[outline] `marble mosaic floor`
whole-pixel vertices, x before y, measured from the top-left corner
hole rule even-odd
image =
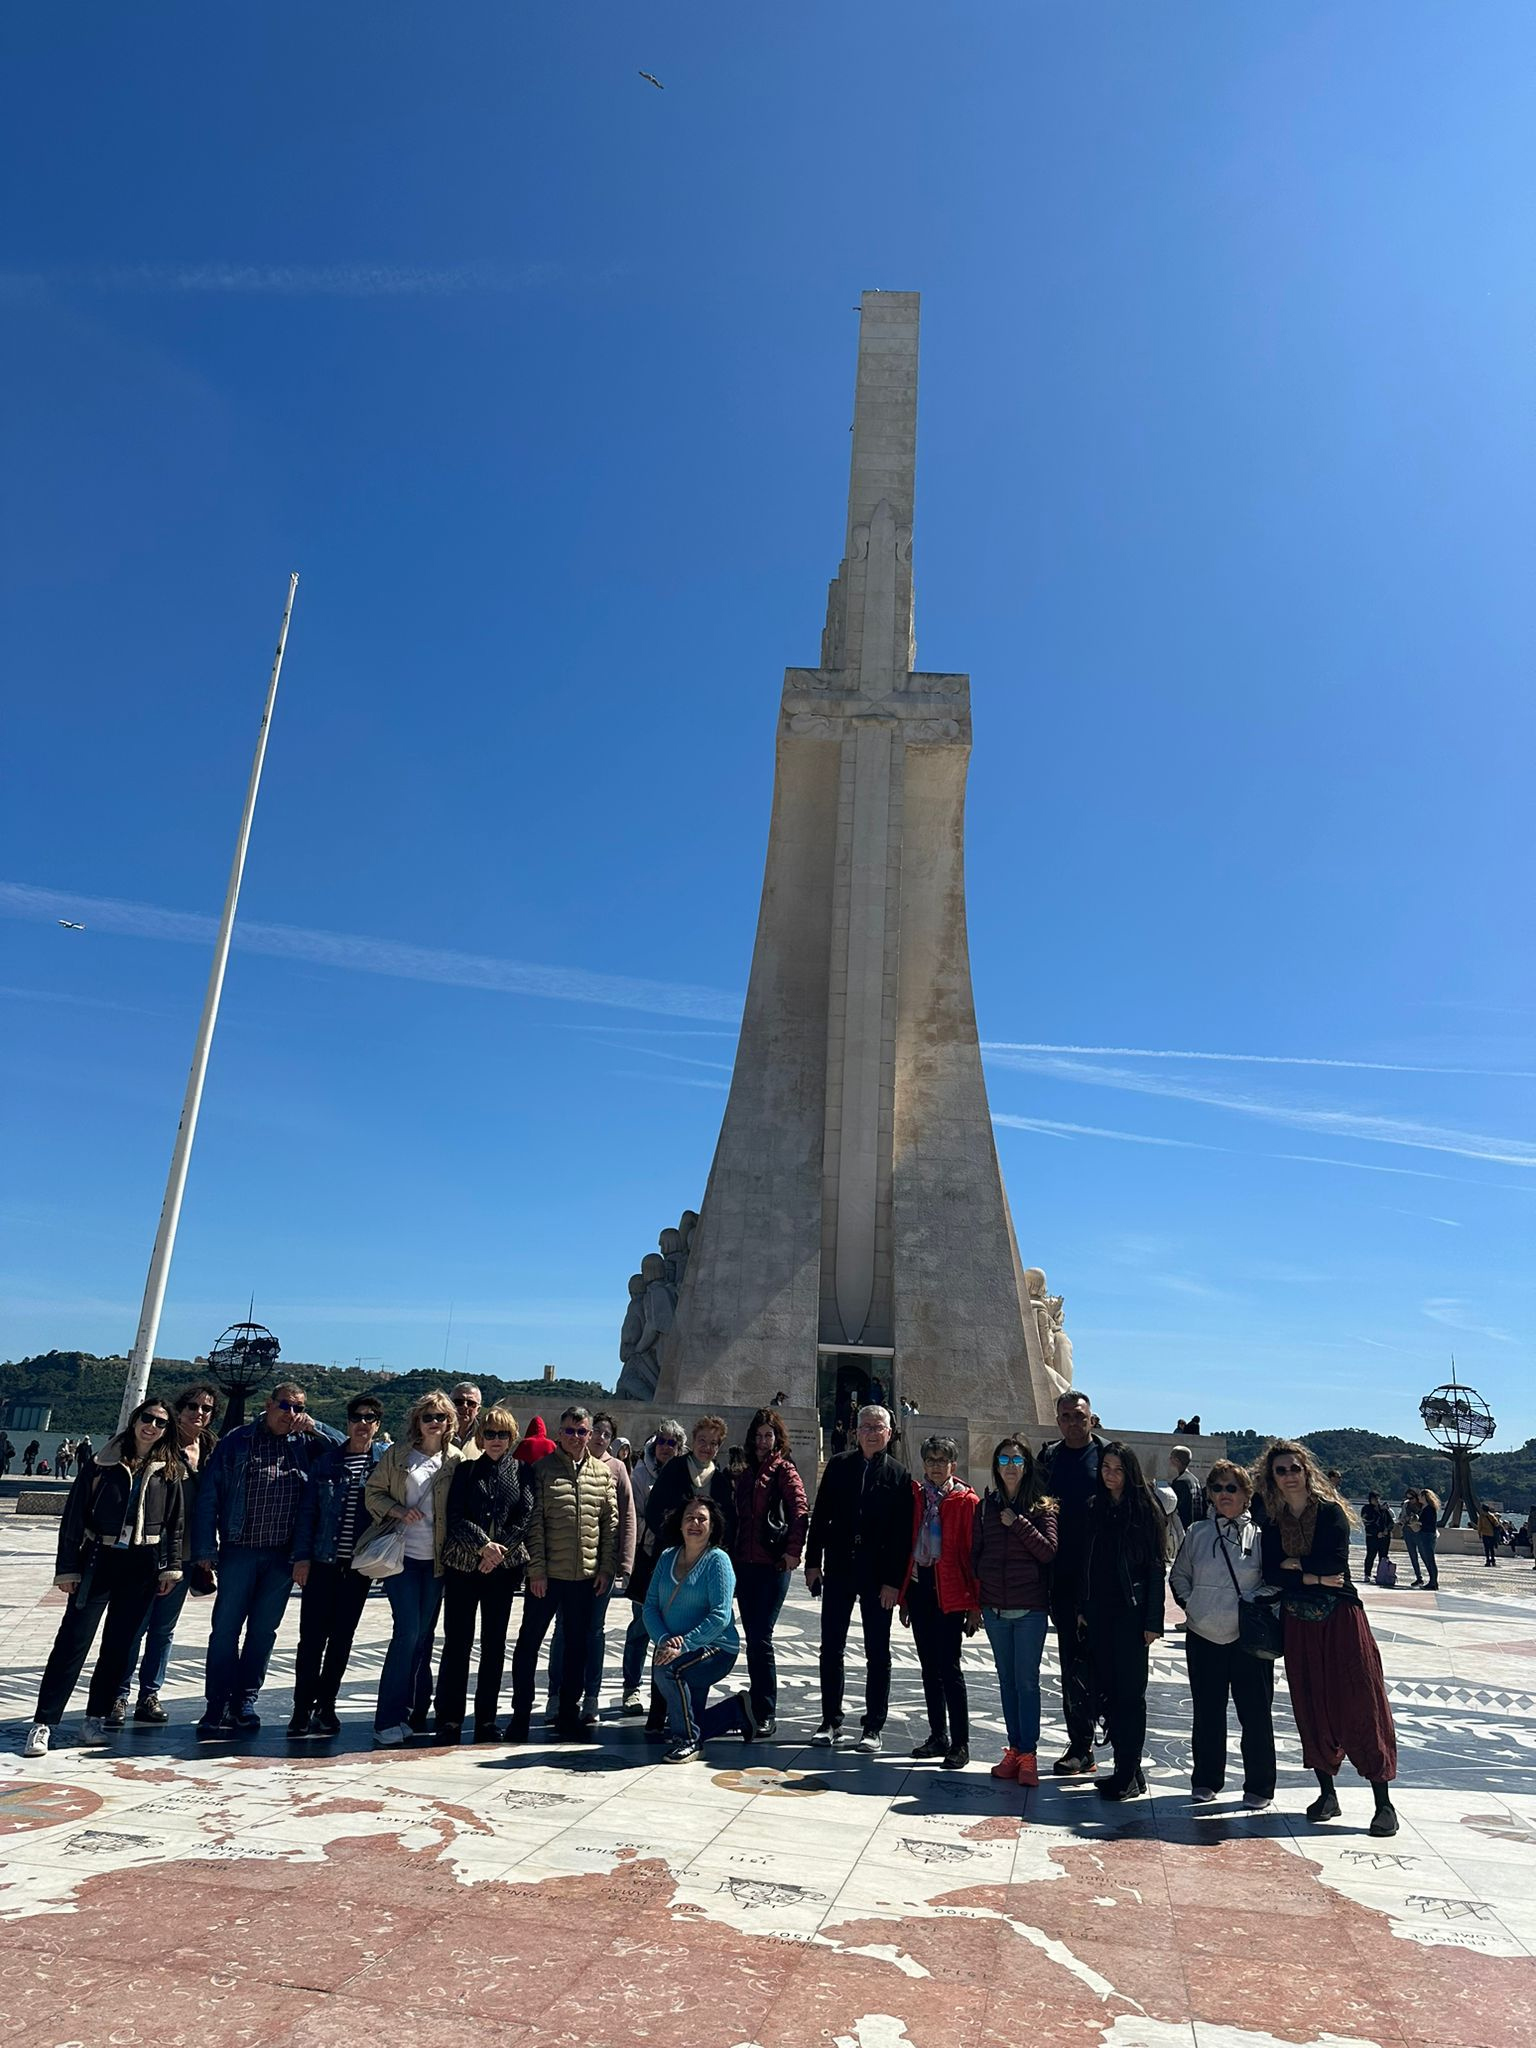
[[[1365,1787],[1341,1780],[1344,1820],[1319,1831],[1301,1817],[1310,1792],[1281,1693],[1281,1798],[1270,1815],[1189,1806],[1181,1641],[1172,1635],[1155,1651],[1146,1801],[1107,1809],[1087,1783],[1050,1783],[1027,1795],[986,1775],[1002,1739],[986,1650],[970,1649],[976,1763],[964,1775],[906,1762],[923,1732],[915,1660],[901,1647],[885,1757],[812,1751],[816,1608],[800,1593],[782,1618],[781,1739],[757,1748],[719,1743],[705,1764],[670,1769],[606,1701],[602,1747],[373,1751],[366,1745],[388,1611],[370,1600],[342,1704],[346,1734],[334,1745],[285,1744],[296,1615],[284,1623],[260,1737],[236,1750],[200,1750],[192,1738],[209,1604],[188,1603],[167,1692],[173,1726],[127,1731],[105,1750],[79,1747],[77,1708],[47,1759],[24,1763],[18,1749],[59,1609],[49,1581],[54,1529],[5,1515],[0,1526],[0,2044],[59,2047],[430,2042],[434,2048],[570,2048],[656,2041],[702,2048],[1366,2048],[1536,2048],[1536,1572],[1448,1560],[1439,1594],[1367,1591],[1402,1741],[1398,1837],[1373,1841]],[[1055,1750],[1053,1673],[1044,1752]]]

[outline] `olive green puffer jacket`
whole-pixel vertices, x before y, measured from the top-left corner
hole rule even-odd
[[[614,1480],[606,1462],[587,1453],[577,1464],[562,1447],[533,1466],[535,1500],[525,1539],[529,1555],[529,1579],[581,1580],[614,1573],[617,1553],[617,1506]]]

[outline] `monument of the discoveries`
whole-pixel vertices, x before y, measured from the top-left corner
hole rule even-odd
[[[919,309],[917,293],[866,292],[862,302],[845,555],[831,588],[819,667],[787,669],[777,730],[775,787],[757,936],[729,1099],[701,1211],[687,1213],[631,1282],[618,1394],[650,1408],[749,1407],[785,1394],[787,1407],[826,1425],[875,1382],[889,1403],[916,1401],[926,1416],[967,1417],[984,1426],[1044,1425],[1071,1370],[1071,1349],[1041,1272],[1022,1267],[995,1150],[973,1007],[964,897],[964,801],[971,732],[968,677],[915,669],[912,557]]]

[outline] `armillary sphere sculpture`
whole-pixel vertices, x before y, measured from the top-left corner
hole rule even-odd
[[[1496,1431],[1496,1420],[1480,1394],[1456,1381],[1453,1359],[1451,1380],[1426,1395],[1420,1403],[1420,1415],[1428,1434],[1451,1463],[1451,1480],[1444,1515],[1444,1526],[1457,1527],[1464,1512],[1469,1522],[1475,1522],[1479,1508],[1472,1472],[1472,1459]]]
[[[230,1325],[207,1355],[210,1375],[227,1398],[227,1406],[220,1427],[225,1433],[244,1422],[247,1396],[258,1386],[271,1386],[280,1352],[279,1341],[270,1330],[251,1321]]]

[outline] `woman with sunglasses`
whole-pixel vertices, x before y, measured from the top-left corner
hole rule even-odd
[[[510,1411],[499,1406],[478,1414],[473,1437],[479,1456],[461,1460],[448,1493],[443,1603],[444,1635],[435,1696],[436,1736],[440,1744],[457,1745],[462,1738],[471,1657],[478,1619],[480,1652],[474,1699],[474,1741],[491,1743],[501,1739],[497,1718],[512,1601],[523,1580],[527,1554],[524,1540],[533,1504],[533,1468],[513,1457],[518,1425]]]
[[[164,1725],[171,1718],[159,1700],[168,1669],[173,1639],[193,1580],[185,1572],[169,1592],[155,1600],[119,1681],[117,1695],[105,1718],[108,1729],[122,1728],[126,1721],[135,1659],[139,1659],[138,1696],[132,1717],[137,1724]],[[183,1464],[183,1527],[190,1532],[200,1473],[217,1440],[213,1425],[217,1410],[217,1391],[203,1382],[179,1391],[172,1404],[175,1421],[175,1446]]]
[[[382,1668],[374,1722],[375,1747],[397,1747],[405,1742],[407,1717],[428,1657],[443,1593],[443,1557],[449,1489],[462,1454],[454,1440],[456,1416],[446,1393],[436,1389],[419,1397],[408,1410],[404,1440],[391,1445],[367,1477],[364,1501],[373,1518],[364,1542],[392,1521],[405,1525],[403,1570],[383,1580],[392,1613],[392,1632]]]
[[[1235,1705],[1241,1731],[1244,1809],[1261,1812],[1272,1804],[1277,1777],[1272,1713],[1274,1664],[1247,1651],[1239,1641],[1240,1603],[1252,1599],[1264,1580],[1260,1537],[1248,1509],[1253,1489],[1248,1473],[1224,1458],[1213,1463],[1205,1486],[1212,1513],[1187,1527],[1170,1571],[1170,1589],[1186,1616],[1185,1652],[1193,1705],[1191,1800],[1210,1804],[1225,1786],[1228,1699]]]
[[[1271,1441],[1264,1455],[1259,1479],[1270,1517],[1261,1539],[1265,1581],[1281,1588],[1287,1681],[1305,1763],[1319,1779],[1319,1796],[1305,1811],[1314,1824],[1340,1816],[1334,1780],[1346,1757],[1372,1785],[1376,1808],[1369,1830],[1373,1836],[1393,1836],[1399,1829],[1389,1790],[1398,1768],[1395,1730],[1376,1645],[1349,1574],[1350,1512],[1304,1445],[1289,1440]]]
[[[993,1481],[976,1512],[972,1553],[983,1621],[998,1674],[1006,1733],[1006,1748],[990,1775],[1029,1787],[1038,1786],[1037,1753],[1041,1718],[1040,1663],[1048,1624],[1051,1570],[1058,1546],[1057,1504],[1046,1492],[1029,1446],[1018,1436],[1007,1436],[995,1446],[992,1463]]]
[[[54,1583],[69,1599],[41,1680],[35,1716],[22,1751],[29,1758],[45,1754],[105,1616],[102,1646],[92,1675],[83,1730],[86,1742],[104,1741],[106,1716],[156,1596],[167,1595],[181,1580],[184,1524],[182,1484],[185,1468],[175,1446],[171,1412],[163,1400],[151,1397],[134,1410],[126,1427],[82,1465],[68,1496],[60,1530]]]

